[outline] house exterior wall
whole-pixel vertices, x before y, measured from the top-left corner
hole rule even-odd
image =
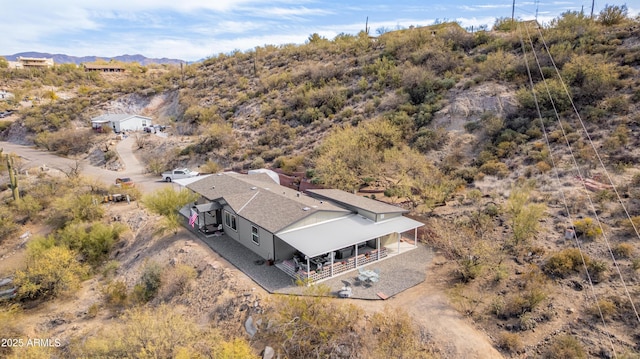
[[[393,218],[402,216],[402,213],[380,213],[382,214],[377,214],[375,220],[377,222],[390,219]]]
[[[129,131],[135,131],[142,130],[146,126],[151,126],[153,122],[149,119],[136,116],[118,122],[114,122],[114,128],[116,132]]]
[[[239,216],[238,238],[237,240],[243,245],[264,259],[273,259],[274,252],[273,239],[273,234],[249,221]],[[252,227],[253,225],[258,229],[259,239],[259,246],[253,242]]]
[[[227,205],[225,205],[222,214],[222,221],[225,234],[260,256],[265,259],[273,259],[274,253],[274,241],[273,234],[238,215]],[[236,229],[235,230],[226,222],[226,212],[231,216],[235,216]],[[254,226],[258,229],[259,241],[259,246],[253,242],[252,226]]]
[[[275,255],[274,259],[277,261],[294,258],[293,257],[297,250],[297,249],[291,246],[276,236],[274,239],[274,251]]]

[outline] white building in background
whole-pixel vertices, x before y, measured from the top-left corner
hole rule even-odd
[[[54,62],[53,58],[45,58],[23,57],[19,56],[15,61],[9,61],[9,67],[18,69],[29,68],[48,68],[54,66]]]
[[[142,130],[146,127],[152,127],[152,118],[138,115],[126,114],[104,114],[102,115],[91,119],[92,128],[99,131],[105,131],[110,129],[117,133],[125,131],[138,131]]]

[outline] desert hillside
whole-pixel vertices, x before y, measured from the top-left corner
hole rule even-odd
[[[270,168],[292,177],[293,182],[346,190],[404,207],[425,224],[420,240],[436,253],[427,274],[429,288],[411,290],[411,299],[435,298],[434,289],[504,357],[640,357],[640,232],[640,114],[640,19],[628,18],[625,7],[607,6],[595,19],[569,11],[545,26],[499,18],[492,31],[467,32],[454,22],[383,33],[377,37],[343,34],[329,40],[312,33],[305,45],[266,46],[250,51],[219,55],[186,67],[128,64],[126,73],[86,73],[72,65],[58,65],[50,69],[10,70],[0,61],[0,77],[7,95],[0,103],[0,139],[14,144],[31,145],[71,161],[64,171],[17,171],[17,186],[6,167],[21,169],[21,159],[4,152],[0,170],[0,277],[12,277],[21,285],[16,297],[1,303],[0,318],[17,323],[0,330],[0,338],[44,336],[64,338],[62,345],[32,352],[43,357],[121,356],[134,350],[144,357],[253,357],[269,346],[283,357],[455,357],[457,352],[429,333],[427,321],[401,297],[373,311],[366,304],[335,301],[320,287],[310,289],[315,296],[284,298],[268,295],[181,229],[170,206],[190,201],[187,196],[137,187],[129,189],[133,203],[105,206],[92,199],[113,192],[111,184],[85,178],[78,163],[114,172],[124,167],[116,146],[123,136],[91,130],[91,118],[108,112],[147,115],[168,128],[161,134],[134,132],[134,152],[149,177],[180,165],[205,173]],[[256,336],[249,339],[243,326],[249,312],[265,324]],[[180,331],[169,348],[158,339],[175,329]],[[119,329],[132,336],[110,346]],[[17,348],[0,348],[0,354],[21,357]],[[141,322],[155,329],[139,337]],[[158,206],[158,197],[170,197],[173,202]],[[299,333],[289,329],[290,321],[298,323]]]

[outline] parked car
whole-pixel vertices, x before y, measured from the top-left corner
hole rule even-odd
[[[162,173],[162,178],[167,182],[171,182],[174,180],[178,179],[194,177],[199,175],[199,172],[191,171],[190,169],[186,168],[178,168],[180,169],[176,169]]]
[[[134,187],[135,185],[135,184],[131,178],[126,177],[124,178],[117,178],[115,181],[116,186],[123,187]]]

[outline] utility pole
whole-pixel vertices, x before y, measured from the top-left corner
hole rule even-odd
[[[368,23],[368,15],[366,18],[365,28],[365,32],[368,34],[369,34]]]
[[[591,13],[590,17],[591,17],[592,20],[593,18],[594,10],[595,0],[592,0]]]
[[[512,15],[511,19],[513,23],[514,20],[515,8],[515,0],[513,0],[512,11]]]

